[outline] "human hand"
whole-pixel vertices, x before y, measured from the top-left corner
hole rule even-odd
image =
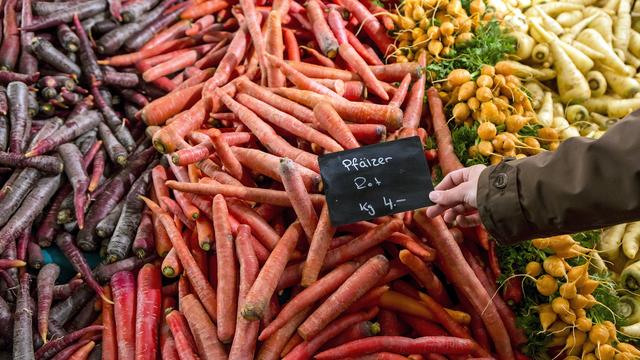
[[[477,188],[480,175],[486,167],[485,165],[476,165],[470,167],[457,170],[450,173],[441,181],[429,195],[430,200],[436,204],[427,208],[427,215],[432,218],[442,214],[445,221],[449,223],[456,221],[459,226],[466,227],[472,227],[480,224],[480,217],[476,210],[477,206]]]

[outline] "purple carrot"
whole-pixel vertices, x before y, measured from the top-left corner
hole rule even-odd
[[[49,314],[53,298],[53,291],[54,285],[59,275],[60,270],[57,264],[47,264],[42,268],[38,274],[37,279],[38,308],[37,315],[38,333],[43,341],[43,342],[47,342],[48,324]]]
[[[151,218],[151,214],[149,210],[145,210],[142,215],[142,219],[138,228],[136,234],[132,247],[133,252],[138,258],[142,259],[149,255],[155,250],[154,233],[153,224]]]
[[[58,42],[62,45],[64,49],[70,52],[74,52],[78,51],[80,45],[80,41],[78,37],[71,29],[67,24],[62,24],[58,26],[57,32]]]
[[[25,137],[24,141],[26,141],[31,130],[31,118],[37,115],[39,111],[39,104],[36,93],[29,91],[28,96],[27,108],[29,117],[26,119],[28,120],[25,129]]]
[[[140,110],[137,106],[133,104],[128,102],[125,102],[124,107],[124,114],[127,119],[131,122],[138,122],[138,117],[137,115]],[[136,136],[133,137],[136,138]]]
[[[13,336],[13,359],[27,360],[34,358],[34,352],[32,330],[32,315],[33,313],[30,308],[30,275],[26,272],[22,272],[20,275],[20,286],[18,294],[15,312],[15,318]]]
[[[82,26],[87,33],[92,33],[94,28],[97,23],[106,19],[108,14],[106,12],[102,12],[100,13],[85,19],[81,22]]]
[[[62,251],[72,265],[74,269],[80,273],[86,282],[95,292],[99,296],[105,301],[110,302],[110,300],[105,297],[103,289],[96,281],[86,260],[75,245],[71,235],[67,233],[61,233],[56,238],[56,244]]]
[[[71,92],[65,88],[62,88],[60,94],[65,105],[74,105],[82,101],[83,97],[82,95],[75,93]]]
[[[130,1],[122,8],[121,13],[123,18],[123,22],[128,23],[137,20],[141,15],[150,10],[158,3],[158,0],[138,0],[134,1]]]
[[[104,35],[96,42],[98,51],[99,53],[107,55],[114,54],[125,42],[129,38],[141,30],[151,25],[162,13],[165,10],[177,0],[165,0],[157,6],[151,11],[147,12],[134,22],[128,23],[113,30]]]
[[[33,189],[24,200],[22,204],[0,231],[0,251],[3,251],[9,242],[15,241],[22,231],[29,226],[42,211],[50,199],[60,186],[61,178],[60,174],[55,176],[40,179]]]
[[[104,74],[103,81],[104,85],[112,86],[120,88],[131,88],[136,87],[139,83],[139,79],[138,75],[133,73],[119,72],[107,72]]]
[[[35,37],[32,41],[30,49],[38,59],[50,65],[50,66],[63,73],[68,73],[77,76],[81,75],[81,69],[76,63],[71,60],[63,53],[54,47],[52,43],[39,37]]]
[[[102,121],[102,115],[96,111],[90,111],[80,116],[75,116],[71,117],[55,132],[45,139],[43,139],[36,144],[30,151],[25,154],[27,157],[39,155],[46,153],[56,148],[58,145],[63,144],[74,139],[97,126]]]
[[[96,22],[92,29],[92,32],[101,35],[113,30],[119,26],[120,25],[116,22],[110,19],[103,19],[103,20]]]
[[[130,250],[138,227],[142,216],[142,211],[144,207],[144,202],[140,199],[146,192],[149,183],[150,175],[150,170],[147,170],[133,183],[124,201],[124,205],[112,237],[110,239],[107,251],[107,262],[111,263],[123,259]]]
[[[19,260],[25,261],[26,259],[28,243],[29,243],[31,236],[30,231],[31,233],[31,226],[28,226],[22,233],[18,239],[16,247],[16,259]]]
[[[105,282],[109,281],[114,274],[120,271],[134,271],[139,268],[145,263],[150,261],[152,257],[141,259],[134,256],[109,264],[100,264],[94,271],[94,275],[97,280],[101,282]]]
[[[18,73],[6,70],[0,70],[0,84],[5,85],[11,83],[9,82],[18,81],[23,82],[30,85],[36,82],[40,74],[37,72],[33,73],[25,74]]]
[[[129,38],[124,44],[126,50],[131,51],[137,51],[145,45],[148,41],[152,39],[155,34],[173,24],[178,18],[180,14],[185,8],[180,8],[166,15],[161,15],[159,19],[158,19]]]
[[[18,68],[20,72],[24,74],[33,74],[37,72],[38,68],[38,62],[34,55],[29,51],[30,45],[34,35],[33,32],[21,31],[20,35],[21,51]],[[26,26],[31,24],[33,16],[32,15],[32,0],[22,0],[21,19],[21,26]]]
[[[124,146],[120,143],[111,130],[106,124],[102,123],[98,124],[98,129],[100,137],[103,142],[105,149],[111,160],[121,166],[125,166],[127,163],[127,152]]]
[[[0,116],[2,116],[7,115],[9,108],[7,96],[6,92],[6,88],[4,86],[0,85]]]
[[[107,124],[120,144],[125,148],[126,152],[132,152],[135,146],[135,141],[128,129],[124,124],[122,120],[115,112],[110,105],[106,102],[102,92],[98,90],[97,84],[94,83],[91,89],[96,105],[101,111]],[[107,90],[107,94],[111,95]],[[106,140],[104,140],[106,146]]]
[[[57,174],[62,172],[64,166],[60,159],[54,156],[42,155],[28,158],[21,154],[15,153],[0,152],[0,165],[1,165],[19,168],[33,168],[49,174]]]
[[[90,161],[93,159],[84,159],[87,155],[87,151],[88,151],[96,144],[97,140],[97,132],[94,128],[86,133],[77,138],[73,143],[77,146],[83,156],[81,160],[82,167],[85,168],[85,161]],[[95,155],[91,155],[92,157]]]
[[[107,215],[125,195],[134,178],[135,179],[143,172],[145,167],[150,163],[155,153],[153,148],[149,148],[141,153],[133,156],[131,161],[129,161],[127,167],[111,178],[110,182],[100,194],[95,199],[86,216],[85,228],[80,231],[77,236],[77,243],[79,247],[85,251],[93,251],[98,247],[93,235],[95,228],[100,219]]]
[[[130,101],[136,106],[140,108],[144,107],[145,106],[149,103],[148,99],[142,94],[134,90],[128,89],[123,89],[119,92],[126,100]],[[132,120],[134,119],[129,119]]]
[[[13,326],[13,315],[10,308],[8,304],[4,298],[0,297],[0,335],[8,337],[12,336]]]
[[[55,300],[64,300],[66,299],[84,284],[83,280],[79,278],[75,278],[71,280],[66,284],[54,285],[52,292],[52,298]]]
[[[30,140],[28,144],[27,150],[31,150],[38,142],[48,137],[59,129],[64,123],[62,119],[58,117],[54,117],[49,119],[42,125],[34,136]]]
[[[75,15],[73,19],[79,41],[79,56],[82,70],[86,79],[91,80],[92,78],[101,81],[102,79],[103,73],[98,64],[95,52],[93,51],[92,44],[85,30],[78,17]]]
[[[56,218],[61,205],[63,201],[72,191],[70,184],[65,184],[56,194],[52,201],[50,206],[36,233],[36,238],[40,246],[47,247],[51,245],[55,236],[57,227],[56,222]]]
[[[9,274],[7,270],[1,269],[0,270],[0,279],[4,281],[8,289],[14,289],[17,285],[17,283],[15,279]]]
[[[10,121],[11,130],[10,133],[10,152],[22,154],[25,146],[24,139],[29,119],[28,109],[29,93],[27,85],[21,82],[11,82],[7,87],[7,96],[9,101]]]
[[[124,199],[115,207],[109,212],[107,216],[102,219],[96,226],[95,231],[96,235],[102,238],[110,238],[112,235],[115,229],[121,213],[124,206]]]
[[[92,144],[88,145],[88,148],[84,149],[86,147],[84,143],[79,145],[80,150],[83,154],[82,162],[81,164],[83,169],[86,171],[91,163],[93,162],[98,153],[101,149],[102,145],[102,141],[95,141],[95,137]]]
[[[104,3],[104,0],[89,0],[91,1],[83,0],[70,0],[68,1],[57,1],[53,2],[43,1],[36,1],[33,5],[33,11],[39,16],[45,16],[73,7],[91,2],[100,2]]]
[[[61,351],[74,342],[88,334],[102,331],[103,327],[102,325],[92,325],[85,328],[48,342],[41,347],[35,354],[37,359],[47,360]]]
[[[40,172],[32,168],[28,168],[20,171],[13,181],[5,183],[6,190],[6,194],[2,200],[0,200],[0,227],[7,223],[13,214],[19,207],[23,200],[35,185],[40,178]]]
[[[86,204],[89,179],[82,163],[82,154],[76,145],[72,143],[68,143],[59,146],[58,151],[64,163],[64,170],[73,188],[74,194],[74,204],[76,220],[78,221],[78,226],[81,230],[84,226],[84,213]]]
[[[51,338],[55,338],[63,336],[67,333],[64,326],[83,306],[86,302],[95,297],[95,293],[87,286],[83,285],[64,300],[55,304],[50,311],[48,328],[48,332]]]
[[[29,241],[27,248],[27,262],[29,266],[37,270],[41,268],[44,263],[44,260],[40,246],[34,241]]]
[[[96,306],[96,301],[97,297],[94,297],[84,304],[84,305],[73,317],[65,327],[69,331],[75,331],[83,328],[90,325],[95,319],[97,315]]]
[[[75,6],[67,7],[66,8],[38,18],[32,22],[29,26],[23,27],[23,30],[30,31],[34,31],[57,26],[61,24],[71,22],[75,13],[81,20],[103,12],[106,8],[106,1],[87,1],[89,2],[84,2]]]
[[[4,35],[3,33],[2,44],[0,47],[0,69],[9,70],[14,70],[17,62],[20,49],[20,39],[17,21],[17,15],[16,10],[17,0],[7,0],[4,4],[3,25]]]
[[[6,151],[8,146],[9,129],[8,128],[8,120],[6,116],[4,115],[0,115],[0,151]]]

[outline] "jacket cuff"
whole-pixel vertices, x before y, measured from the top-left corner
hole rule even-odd
[[[530,227],[524,215],[520,202],[518,183],[518,174],[517,167],[509,165],[509,162],[500,162],[502,163],[487,168],[482,172],[478,182],[477,197],[478,208],[482,223],[490,234],[494,237],[499,244],[503,245],[507,245],[516,243],[517,236],[530,231]]]

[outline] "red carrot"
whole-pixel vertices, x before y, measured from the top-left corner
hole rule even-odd
[[[229,212],[241,223],[246,224],[250,226],[253,234],[266,246],[270,249],[273,249],[276,245],[280,238],[280,237],[266,220],[262,218],[252,209],[241,202],[231,200],[227,202],[229,208]]]
[[[302,276],[301,285],[306,287],[312,285],[317,279],[333,236],[335,229],[331,224],[329,217],[329,211],[326,202],[323,206],[316,228],[310,240],[310,245],[307,257],[302,270]]]
[[[68,359],[69,360],[86,360],[91,352],[95,346],[95,342],[94,341],[90,341],[75,351]]]
[[[339,51],[340,55],[345,61],[351,67],[357,72],[366,84],[368,89],[374,94],[386,101],[389,100],[389,96],[371,70],[363,59],[349,43],[344,43],[340,45]]]
[[[408,128],[418,128],[420,124],[420,120],[422,116],[424,97],[424,91],[426,80],[426,75],[424,72],[417,81],[413,85],[409,94],[404,112],[403,127]],[[422,53],[418,61],[422,66],[426,66],[426,53]],[[434,113],[432,108],[432,115],[435,129],[436,123],[435,117],[440,115],[438,113]],[[432,101],[430,99],[430,107]],[[434,102],[433,106],[437,106]]]
[[[334,62],[330,59],[321,53],[314,49],[309,47],[302,47],[305,51],[309,53],[315,60],[323,66],[331,68],[335,68],[336,66]],[[318,79],[315,80],[318,81]]]
[[[302,178],[291,160],[285,158],[280,161],[279,171],[282,182],[291,202],[295,212],[308,239],[312,239],[313,235],[318,223],[318,218],[308,193],[305,188]]]
[[[216,152],[227,172],[238,180],[242,180],[243,176],[243,171],[242,166],[238,160],[231,151],[229,146],[225,140],[222,137],[220,132],[218,132],[211,137],[211,139],[213,144],[215,148]]]
[[[302,323],[311,310],[311,306],[302,310],[296,314],[282,327],[278,330],[264,342],[257,356],[257,359],[262,360],[274,360],[281,359],[281,353],[287,343],[294,333],[299,324]]]
[[[166,316],[166,321],[168,324],[175,341],[176,350],[181,360],[195,360],[199,358],[196,355],[194,347],[190,343],[189,338],[191,335],[187,326],[185,326],[186,321],[185,321],[183,316],[178,310],[171,310]]]
[[[243,317],[250,320],[254,320],[262,318],[265,309],[271,297],[276,289],[277,283],[295,247],[302,232],[302,228],[299,222],[294,222],[287,230],[267,259],[258,276],[248,293],[241,313]]]
[[[399,107],[402,105],[405,100],[409,86],[411,82],[411,75],[407,73],[401,82],[389,103],[390,106],[394,106]]]
[[[296,61],[287,61],[287,64],[308,77],[312,78],[321,79],[336,79],[345,81],[358,80],[359,78],[357,75],[347,70],[340,69],[327,67],[309,63]]]
[[[448,334],[444,329],[437,324],[431,321],[424,319],[419,318],[414,316],[400,313],[401,320],[410,326],[418,335],[422,337],[427,336],[447,336]]]
[[[438,149],[438,159],[444,175],[463,167],[456,155],[453,147],[453,143],[450,131],[443,110],[442,100],[441,100],[437,89],[432,87],[427,90],[427,97],[433,123],[433,127]]]
[[[266,52],[283,60],[284,42],[281,24],[282,16],[281,12],[277,10],[274,10],[269,13],[267,20],[267,25],[265,34],[266,42]],[[285,86],[286,80],[281,71],[275,68],[271,67],[267,70],[267,80],[269,87],[276,87]]]
[[[62,337],[53,340],[48,342],[42,346],[36,351],[35,356],[36,359],[48,359],[87,334],[89,334],[102,331],[103,327],[102,325],[91,325],[84,328],[68,334]]]
[[[300,61],[300,56],[299,47],[295,35],[292,30],[285,28],[281,31],[283,31],[283,38],[285,46],[287,53],[287,59],[291,61]]]
[[[346,149],[353,149],[361,146],[360,145],[348,127],[333,107],[327,102],[321,102],[313,107],[316,121],[321,127],[335,138],[338,142],[341,145]]]
[[[111,285],[113,293],[114,303],[114,314],[118,353],[118,358],[127,359],[133,359],[135,355],[135,344],[136,340],[135,321],[136,315],[135,278],[132,272],[126,271],[120,271],[111,277]]]
[[[195,261],[186,244],[170,216],[157,205],[147,198],[141,197],[145,202],[151,211],[159,215],[159,220],[167,232],[182,264],[195,292],[198,296],[210,317],[214,320],[216,319],[216,295],[202,272]]]
[[[197,19],[209,14],[213,14],[219,11],[228,7],[230,5],[226,2],[221,0],[213,0],[194,4],[189,7],[184,11],[180,15],[181,19]]]
[[[442,283],[429,267],[421,260],[407,250],[402,250],[399,255],[400,261],[408,267],[412,273],[427,290],[427,292],[437,300],[440,304],[447,305],[451,303],[451,302]]]
[[[216,256],[218,257],[217,306],[217,337],[224,343],[230,342],[233,338],[235,326],[237,303],[237,263],[235,257],[234,244],[234,240],[228,219],[229,214],[226,202],[224,196],[220,195],[216,195],[213,199],[213,219],[216,243]]]
[[[267,54],[266,57],[270,63],[272,63],[282,71],[289,81],[290,81],[300,89],[313,91],[313,92],[337,99],[343,99],[338,94],[319,83],[308,77],[291,66],[287,63],[271,55]]]
[[[180,300],[183,304],[185,310],[184,313],[192,333],[193,333],[197,349],[199,354],[202,359],[209,360],[222,359],[227,357],[223,346],[216,336],[216,328],[199,301],[193,294],[189,294]]]
[[[136,306],[135,315],[135,359],[156,359],[158,326],[159,326],[161,317],[160,309],[161,295],[161,281],[159,269],[155,266],[151,264],[146,264],[138,273]]]
[[[4,29],[4,35],[2,38],[2,44],[0,48],[0,68],[4,70],[13,70],[17,62],[20,49],[20,38],[17,23],[17,0],[9,0],[4,3],[3,23]]]

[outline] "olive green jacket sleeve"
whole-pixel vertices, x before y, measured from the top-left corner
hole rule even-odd
[[[480,217],[487,230],[502,244],[510,244],[529,239],[593,229],[640,219],[640,111],[636,111],[612,127],[598,140],[577,137],[566,140],[555,152],[545,152],[532,157],[504,162],[487,168],[483,171],[479,180],[477,198]]]

